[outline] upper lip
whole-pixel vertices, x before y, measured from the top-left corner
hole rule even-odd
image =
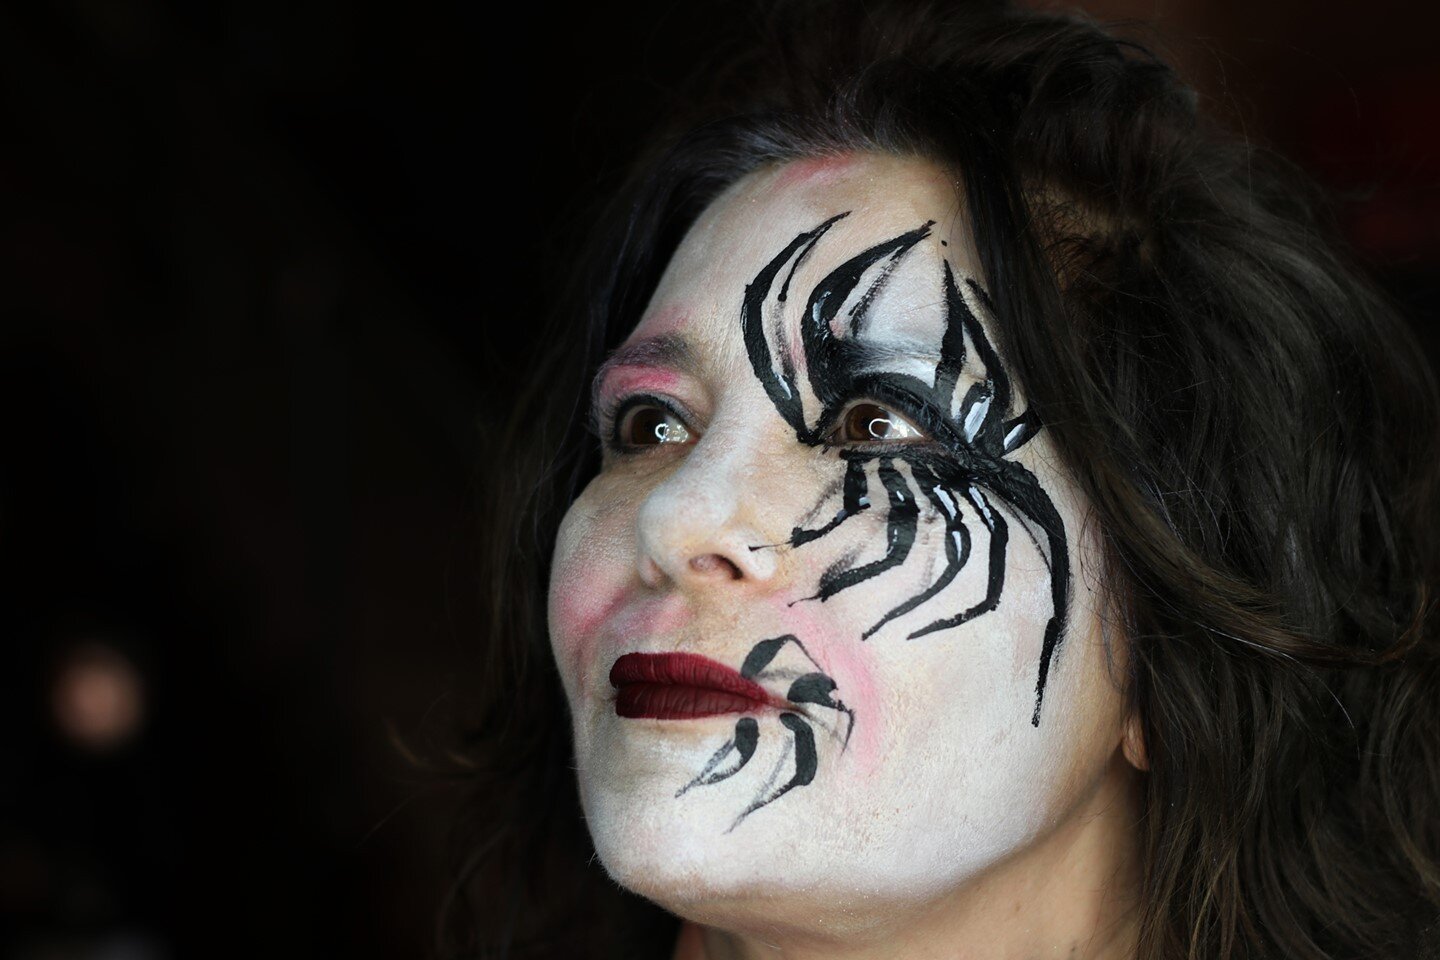
[[[669,653],[627,653],[617,659],[610,670],[609,681],[616,688],[632,683],[665,684],[716,689],[748,698],[762,704],[783,708],[789,707],[788,701],[772,693],[756,682],[743,676],[737,671],[709,658],[694,653],[673,652]]]

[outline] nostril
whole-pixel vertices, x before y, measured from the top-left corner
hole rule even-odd
[[[722,575],[730,579],[740,579],[742,575],[739,569],[733,562],[722,556],[712,553],[690,558],[689,565],[692,570],[701,575],[710,576]]]

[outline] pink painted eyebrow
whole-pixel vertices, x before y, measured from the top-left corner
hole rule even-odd
[[[696,375],[699,367],[697,356],[687,340],[676,334],[662,334],[621,346],[612,351],[600,365],[592,382],[591,397],[591,407],[596,409],[601,386],[612,371],[624,367],[669,367],[691,375]]]

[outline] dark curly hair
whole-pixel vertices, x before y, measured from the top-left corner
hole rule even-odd
[[[575,792],[566,702],[549,655],[543,606],[549,554],[559,517],[598,464],[584,426],[585,386],[601,357],[633,328],[680,237],[718,192],[765,164],[856,150],[925,157],[950,169],[971,218],[1004,349],[1077,482],[1093,503],[1106,554],[1115,631],[1131,649],[1128,689],[1146,740],[1139,958],[1380,958],[1425,956],[1440,936],[1440,663],[1432,593],[1440,575],[1440,425],[1435,378],[1402,322],[1344,253],[1324,203],[1299,172],[1268,152],[1228,136],[1197,114],[1197,97],[1151,52],[1080,17],[1019,10],[1000,3],[799,2],[781,3],[743,49],[728,51],[602,215],[514,428],[487,502],[492,621],[483,686],[467,747],[475,794],[456,842],[458,879],[444,922],[447,955],[665,957],[673,944],[675,919],[617,888],[594,862]]]

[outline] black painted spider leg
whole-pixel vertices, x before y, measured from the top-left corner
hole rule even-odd
[[[797,269],[808,257],[824,234],[838,221],[849,214],[845,212],[831,217],[813,229],[799,235],[761,270],[745,288],[741,312],[742,335],[753,371],[777,410],[803,442],[811,443],[813,436],[807,425],[801,397],[795,378],[793,358],[788,355],[783,339],[779,340],[779,373],[775,368],[775,362],[765,332],[765,305],[780,271],[789,263],[790,269],[776,298],[776,303],[785,303],[789,285]]]
[[[958,317],[986,370],[984,394],[972,388],[963,404],[962,426],[966,441],[972,443],[997,466],[996,475],[984,481],[1015,514],[1049,570],[1053,613],[1045,629],[1036,688],[1036,704],[1031,724],[1038,726],[1048,674],[1068,617],[1070,569],[1063,520],[1030,471],[1015,462],[1002,459],[1028,442],[1044,426],[1038,417],[1028,409],[1011,418],[1012,391],[1007,372],[979,322],[955,287],[953,273],[947,260],[945,264],[945,278],[952,319]],[[966,286],[989,315],[995,316],[995,307],[986,291],[972,278],[966,278]],[[1032,524],[1045,532],[1043,545]],[[993,584],[994,554],[992,530],[992,580]]]
[[[755,718],[746,716],[739,719],[736,724],[734,736],[713,754],[699,774],[674,795],[678,798],[695,786],[718,783],[735,774],[749,762],[756,750],[759,735],[758,724]],[[733,752],[738,753],[738,760],[731,766],[719,772],[715,768]]]
[[[831,411],[849,399],[851,372],[845,349],[862,330],[875,297],[903,258],[930,234],[931,221],[922,226],[865,250],[841,264],[824,277],[811,292],[801,322],[802,341],[811,389],[825,411]],[[845,337],[837,336],[833,323],[845,303],[867,275],[872,278],[868,288],[850,312]]]
[[[990,535],[989,558],[990,566],[986,594],[982,600],[966,611],[953,617],[938,620],[909,634],[908,639],[913,639],[961,625],[982,614],[994,609],[998,604],[1004,583],[1008,538],[1008,525],[979,487],[966,485],[965,493]]]
[[[1011,451],[1010,443],[1023,444],[1038,428],[1039,420],[1028,412],[1010,421],[1003,420],[1008,404],[1009,387],[1002,374],[998,384],[988,380],[969,389],[961,405],[961,434],[965,442],[981,448],[1006,476],[1020,467],[1002,459],[1002,455]],[[1048,545],[1043,543],[1032,527],[1033,519],[1022,510],[1016,510],[1016,516],[1022,528],[1035,545],[1048,570],[1051,566]],[[976,324],[975,338],[985,343],[983,331]]]
[[[818,768],[818,758],[813,731],[807,721],[796,714],[786,712],[779,716],[780,722],[792,732],[793,739],[780,758],[767,781],[750,805],[737,817],[727,832],[733,829],[752,813],[777,799],[795,787],[806,785],[813,780]],[[795,771],[790,780],[772,792],[774,782],[787,761],[793,753]]]
[[[1013,507],[1007,502],[1001,501],[1001,507],[1010,510],[1012,517],[1019,525],[1035,547],[1037,553],[1045,565],[1047,572],[1054,572],[1051,558],[1052,546],[1049,536],[1035,530],[1036,521],[1026,513]]]
[[[887,547],[884,557],[858,567],[826,571],[820,578],[819,591],[814,595],[803,599],[817,599],[823,602],[841,591],[870,579],[904,562],[914,542],[919,511],[915,495],[903,474],[895,468],[893,459],[886,457],[879,460],[878,476],[888,495],[889,509],[887,520]]]
[[[1032,725],[1038,726],[1046,683],[1055,653],[1063,637],[1067,621],[1070,584],[1069,557],[1064,536],[1063,523],[1052,501],[1042,490],[1033,474],[1017,463],[1007,462],[1007,468],[991,487],[1013,509],[1046,532],[1048,551],[1040,551],[1049,566],[1052,604],[1052,616],[1047,624],[1042,645],[1036,689],[1037,693]]]
[[[791,685],[786,697],[792,704],[813,703],[845,714],[849,720],[841,746],[842,751],[846,748],[854,726],[855,718],[854,710],[845,705],[843,701],[835,699],[831,696],[837,688],[835,681],[823,672],[812,672],[797,678]]]
[[[835,515],[821,527],[809,528],[798,526],[793,528],[790,537],[778,543],[749,546],[751,551],[776,548],[782,546],[797,547],[825,536],[840,526],[844,521],[869,508],[868,483],[865,471],[866,458],[841,454],[848,460],[842,486],[842,505]],[[833,487],[819,502],[833,495]]]
[[[1045,550],[1037,542],[1037,549],[1049,569],[1052,606],[1052,615],[1046,627],[1041,652],[1036,689],[1036,704],[1031,725],[1038,726],[1048,675],[1067,623],[1070,586],[1070,569],[1063,522],[1058,511],[1033,474],[1018,462],[1000,460],[997,465],[1001,468],[982,482],[1010,511],[1022,519],[1022,527],[1035,536],[1029,524],[1039,527],[1045,534]]]
[[[973,443],[991,457],[998,458],[1013,452],[1038,433],[1042,426],[1040,419],[1028,409],[1014,417],[1010,417],[1013,393],[1008,374],[979,320],[959,292],[948,259],[944,264],[947,299],[951,321],[947,329],[947,357],[937,375],[937,392],[943,383],[953,389],[964,356],[963,339],[968,335],[985,370],[986,379],[979,391],[974,387],[967,393],[961,417],[967,442]],[[972,278],[966,277],[966,286],[991,316],[995,315],[994,305],[986,291]],[[960,342],[958,349],[949,346],[952,337],[958,334]]]
[[[957,502],[929,469],[918,463],[911,463],[911,469],[917,483],[945,519],[945,538],[946,566],[930,586],[888,612],[860,636],[862,640],[867,639],[889,622],[915,609],[935,596],[955,578],[968,560],[971,547],[971,538],[963,519]]]
[[[747,679],[754,680],[759,676],[787,644],[794,643],[812,663],[816,663],[803,644],[792,634],[788,634],[758,642],[751,650],[742,664],[740,674]]]

